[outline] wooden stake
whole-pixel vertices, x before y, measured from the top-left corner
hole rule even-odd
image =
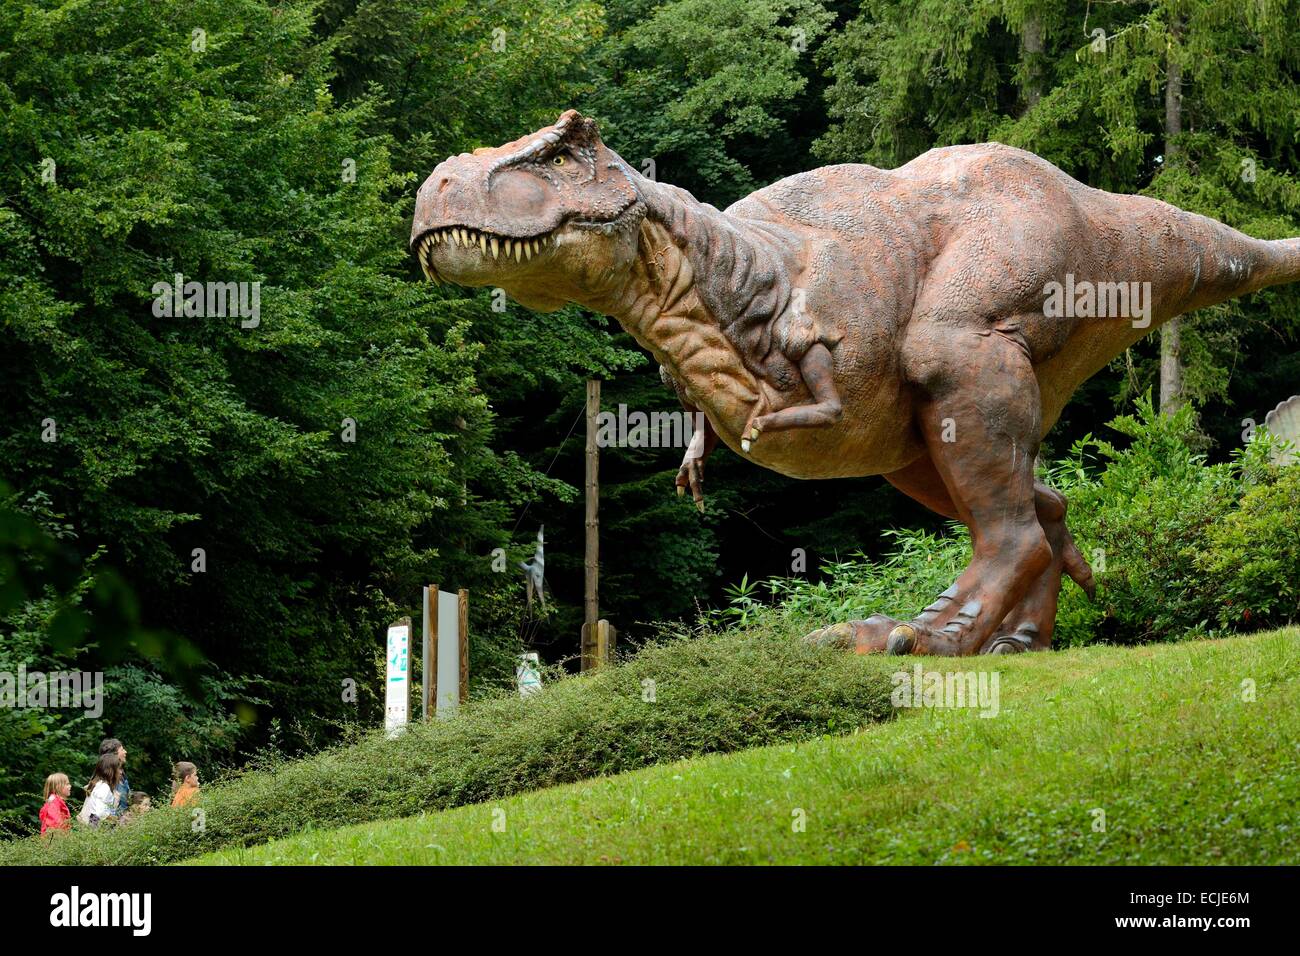
[[[458,589],[458,634],[459,656],[459,699],[462,704],[466,703],[468,699],[468,672],[469,668],[468,649],[468,603],[469,593],[467,589]]]
[[[425,664],[428,669],[428,682],[426,686],[426,703],[427,713],[430,717],[436,716],[437,704],[438,644],[438,616],[439,589],[437,584],[429,584],[428,589],[428,640],[426,644],[427,651]]]
[[[436,645],[431,638],[430,586],[425,586],[422,591],[422,719],[426,721],[430,719],[433,713],[434,695],[436,691],[436,681],[432,679],[433,656]],[[436,600],[436,588],[433,592]]]
[[[597,443],[597,420],[600,407],[600,380],[588,380],[586,387],[586,476],[584,621],[580,668],[585,671],[596,665],[592,645],[599,615],[598,606],[598,564],[599,560],[598,513],[599,486],[598,479],[599,454]]]
[[[614,650],[616,638],[616,630],[607,619],[600,619],[597,624],[596,653],[597,667],[605,667],[613,664],[614,658]]]

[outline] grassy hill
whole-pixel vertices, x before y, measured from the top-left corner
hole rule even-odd
[[[438,812],[335,829],[310,830],[265,846],[214,853],[198,861],[211,864],[324,863],[902,863],[1273,864],[1298,862],[1296,806],[1300,805],[1300,630],[1289,629],[1243,637],[1132,648],[1097,647],[1019,657],[950,661],[910,658],[902,666],[998,672],[998,716],[981,718],[974,709],[910,709],[894,720],[867,726],[851,734],[685,760]],[[897,671],[898,660],[849,661],[848,666]]]
[[[0,843],[0,865],[167,863],[229,847],[255,845],[315,828],[337,827],[502,798],[508,795],[712,752],[727,752],[843,731],[890,717],[888,663],[807,648],[787,633],[760,626],[649,647],[616,668],[551,682],[544,693],[524,701],[511,694],[473,703],[454,719],[414,725],[395,741],[373,732],[357,742],[302,759],[265,766],[203,789],[201,821],[186,811],[159,808],[129,826]]]

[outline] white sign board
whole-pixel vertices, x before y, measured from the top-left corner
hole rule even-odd
[[[409,695],[409,654],[410,626],[406,624],[394,624],[389,627],[387,635],[387,668],[385,730],[388,737],[395,737],[403,731],[408,721]]]
[[[517,684],[519,695],[526,698],[542,690],[542,681],[539,663],[539,655],[535,652],[520,654],[520,661],[516,668]]]
[[[460,692],[459,606],[457,595],[439,590],[437,594],[437,623],[438,645],[435,651],[437,657],[436,716],[441,719],[456,714],[459,708]]]

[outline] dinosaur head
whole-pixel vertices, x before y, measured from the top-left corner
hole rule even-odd
[[[549,312],[571,301],[589,301],[618,287],[637,254],[639,227],[646,209],[626,163],[601,141],[595,122],[570,109],[553,125],[499,147],[481,149],[449,158],[436,167],[418,192],[410,245],[429,279],[471,286],[498,286],[529,308]]]

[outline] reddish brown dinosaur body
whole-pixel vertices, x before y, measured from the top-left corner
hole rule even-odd
[[[1175,315],[1300,277],[1300,243],[1257,241],[1214,221],[1145,197],[1115,195],[1089,188],[1033,154],[996,144],[936,149],[891,172],[863,165],[831,166],[781,180],[720,212],[677,188],[642,178],[602,142],[593,123],[570,110],[554,125],[504,146],[450,158],[436,168],[419,191],[411,244],[430,278],[501,287],[524,305],[545,311],[573,301],[615,317],[662,365],[689,407],[703,411],[710,427],[702,447],[689,452],[677,481],[700,498],[703,460],[719,439],[763,466],[803,479],[881,474],[903,492],[970,527],[975,555],[968,569],[924,612],[908,624],[883,616],[832,625],[809,638],[870,651],[957,654],[1049,647],[1063,571],[1091,592],[1092,574],[1065,527],[1065,498],[1035,480],[1033,466],[1039,443],[1077,387],[1140,337]]]

